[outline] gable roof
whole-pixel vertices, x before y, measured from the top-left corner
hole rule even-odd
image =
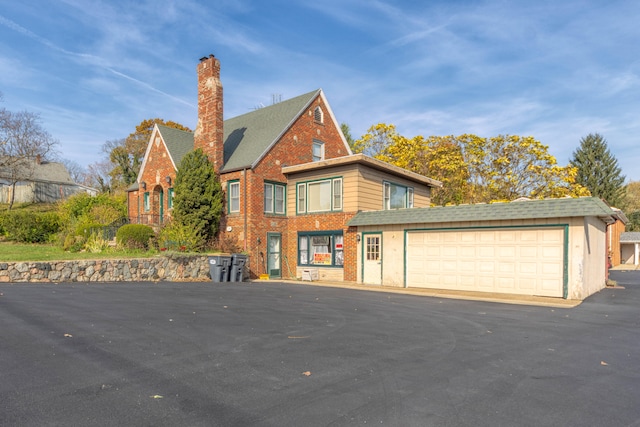
[[[45,182],[67,184],[74,185],[75,183],[72,179],[66,167],[62,163],[56,162],[42,161],[39,165],[36,159],[24,159],[26,167],[34,169],[28,181],[35,182]],[[0,178],[11,176],[11,172],[4,168],[0,167]]]
[[[174,168],[178,166],[185,155],[194,148],[194,133],[177,129],[162,125],[156,125],[161,136],[170,155],[171,159],[174,164]]]
[[[571,198],[518,201],[506,203],[483,204],[437,207],[361,212],[355,215],[349,222],[349,226],[434,223],[457,222],[471,222],[497,220],[537,219],[594,216],[599,218],[608,223],[617,218],[618,212],[610,207],[599,198],[591,197],[583,197],[581,198]]]
[[[321,92],[321,88],[285,101],[244,114],[224,121],[224,166],[221,172],[226,172],[253,167],[269,150]]]
[[[318,96],[324,97],[322,90],[318,89],[313,91],[224,121],[224,165],[221,172],[229,172],[246,168],[252,168],[267,154],[270,149]],[[186,153],[194,149],[193,132],[187,132],[161,125],[156,125],[157,131],[161,135],[173,163],[176,168]],[[144,170],[151,142],[155,137],[155,129],[140,170]],[[335,118],[325,98],[325,105],[328,110],[329,116],[335,123]],[[343,140],[347,149],[349,145]]]
[[[263,158],[269,150],[312,102],[318,96],[323,96],[322,89],[313,91],[276,104],[253,111],[224,121],[224,165],[221,172],[227,172],[255,166],[259,160]],[[194,148],[194,133],[156,124],[149,141],[138,175],[138,181],[145,168],[153,142],[159,133],[173,164],[176,169],[185,155]],[[137,181],[126,190],[131,191],[137,190],[139,186]],[[329,110],[330,117],[335,121],[333,114],[325,99],[325,104]]]

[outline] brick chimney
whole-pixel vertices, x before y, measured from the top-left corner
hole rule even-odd
[[[220,62],[213,54],[201,59],[197,67],[198,81],[198,120],[194,136],[194,149],[201,148],[212,163],[215,170],[218,174],[224,165],[223,90],[220,78]]]

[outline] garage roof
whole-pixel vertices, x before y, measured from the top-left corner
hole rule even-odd
[[[640,242],[640,232],[622,232],[620,236],[620,242],[623,243],[636,243]]]
[[[608,223],[620,218],[621,212],[613,209],[600,199],[593,197],[584,197],[582,198],[570,198],[516,201],[505,203],[482,204],[421,208],[360,212],[349,221],[348,226],[406,224],[483,221],[498,220],[533,219],[596,216]]]

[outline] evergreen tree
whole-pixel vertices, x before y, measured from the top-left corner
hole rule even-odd
[[[221,217],[223,212],[223,193],[219,179],[207,157],[200,148],[185,154],[178,168],[174,185],[174,192],[173,206],[174,220],[195,230],[204,243],[216,235],[218,231]]]
[[[582,138],[580,142],[580,146],[573,154],[572,165],[578,168],[576,182],[584,186],[591,192],[592,196],[603,199],[613,206],[623,206],[625,195],[625,190],[624,186],[625,176],[621,175],[621,169],[618,165],[618,161],[609,151],[606,140],[600,134],[594,133]]]

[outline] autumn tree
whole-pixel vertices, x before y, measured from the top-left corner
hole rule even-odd
[[[626,195],[625,202],[622,208],[624,210],[629,221],[626,225],[626,231],[640,231],[640,181],[630,181],[625,187],[625,193]]]
[[[538,198],[588,195],[588,191],[575,182],[576,168],[569,166],[558,166],[556,160],[548,151],[548,147],[531,137],[508,135],[485,138],[474,135],[416,137],[408,138],[398,134],[394,125],[376,124],[355,143],[366,153],[381,160],[443,182],[442,188],[432,190],[432,203],[439,205],[467,203],[485,203],[512,200],[522,197]]]
[[[110,172],[112,188],[120,188],[128,186],[132,184],[136,181],[149,140],[155,124],[163,125],[169,127],[190,132],[190,129],[178,123],[158,118],[144,120],[136,126],[135,131],[125,138],[108,141],[103,145],[103,151],[108,157],[109,162],[113,165]]]
[[[511,201],[520,197],[541,198],[554,198],[568,196],[576,197],[588,195],[588,191],[575,181],[576,170],[570,166],[559,166],[556,159],[548,151],[548,147],[532,137],[524,137],[513,135],[500,135],[489,138],[482,138],[475,135],[461,135],[459,139],[469,171],[471,189],[469,199],[471,203],[499,201]]]
[[[195,231],[202,245],[208,241],[217,234],[223,211],[223,194],[221,185],[212,165],[203,150],[199,148],[186,154],[178,167],[174,185],[173,213],[175,221],[186,226]]]
[[[598,197],[605,200],[612,206],[622,206],[624,202],[625,192],[624,186],[625,176],[621,175],[621,169],[618,165],[617,159],[610,153],[606,141],[602,135],[596,133],[585,136],[581,139],[579,148],[573,154],[571,164],[577,168],[576,181],[588,189],[594,197]]]
[[[8,181],[12,189],[8,209],[12,208],[14,201],[15,187],[18,182],[32,179],[38,161],[46,161],[55,156],[55,150],[58,143],[41,125],[39,115],[28,111],[12,112],[2,108],[0,112],[0,167],[4,179]]]

